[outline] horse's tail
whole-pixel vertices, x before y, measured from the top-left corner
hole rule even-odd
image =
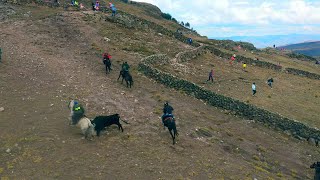
[[[120,118],[119,118],[121,121],[127,124],[131,124],[129,122]]]

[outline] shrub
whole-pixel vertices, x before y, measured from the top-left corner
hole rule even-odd
[[[166,19],[169,20],[173,19],[172,18],[172,16],[168,13],[161,13],[161,16]]]

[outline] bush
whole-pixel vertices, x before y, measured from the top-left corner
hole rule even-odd
[[[169,20],[173,19],[172,18],[172,16],[168,13],[161,13],[161,16],[166,19]]]

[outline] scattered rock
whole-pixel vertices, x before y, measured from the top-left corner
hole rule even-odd
[[[4,111],[4,107],[0,107],[0,112],[3,112]]]
[[[315,147],[316,143],[316,142],[314,138],[310,138],[309,137],[308,142],[310,145],[314,145]]]
[[[202,137],[212,137],[213,136],[211,132],[209,132],[211,131],[206,128],[198,128],[200,129],[196,129],[197,134]]]
[[[11,151],[11,149],[9,148],[5,151],[8,153],[12,152]]]

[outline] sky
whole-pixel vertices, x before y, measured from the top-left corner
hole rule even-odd
[[[179,21],[188,22],[199,34],[211,37],[249,36],[279,35],[294,34],[320,34],[320,0],[134,0],[140,2],[147,2],[155,5],[159,7],[161,11],[170,14]]]

